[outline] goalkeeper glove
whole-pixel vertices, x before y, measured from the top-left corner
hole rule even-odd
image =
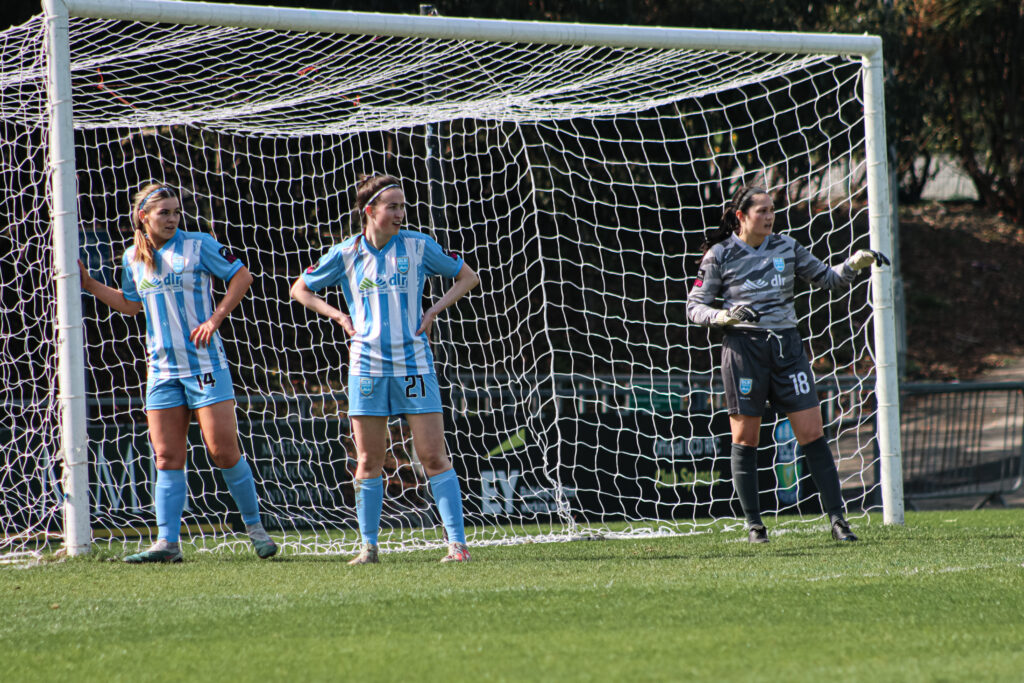
[[[846,264],[854,270],[860,270],[873,264],[877,264],[880,266],[889,265],[890,261],[883,253],[876,251],[864,249],[857,251],[847,259]]]
[[[721,326],[729,326],[741,323],[756,322],[760,320],[761,316],[755,309],[746,305],[740,304],[728,309],[719,310],[714,319],[714,324]]]

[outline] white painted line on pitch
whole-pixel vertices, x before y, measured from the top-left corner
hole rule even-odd
[[[909,577],[909,576],[967,572],[1003,568],[1004,564],[984,564],[971,566],[952,566],[932,568],[931,569],[918,567],[902,570],[866,573],[857,572],[839,573],[809,577],[804,580],[811,582],[850,578],[883,578],[893,576]]]

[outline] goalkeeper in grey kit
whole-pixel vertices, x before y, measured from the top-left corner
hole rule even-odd
[[[858,271],[873,264],[886,265],[889,259],[877,251],[859,250],[841,264],[830,268],[790,237],[772,233],[774,210],[772,199],[763,188],[748,186],[738,189],[724,213],[720,228],[708,231],[698,274],[687,300],[686,311],[690,322],[723,329],[722,372],[732,436],[731,461],[734,485],[742,507],[751,543],[769,542],[760,514],[756,455],[762,417],[767,399],[789,418],[796,440],[802,447],[812,477],[820,493],[822,504],[829,517],[833,539],[844,541],[857,541],[846,520],[837,468],[823,430],[822,418],[812,372],[797,326],[793,290],[797,276],[822,289],[839,290],[850,286]],[[723,306],[714,305],[719,297]]]

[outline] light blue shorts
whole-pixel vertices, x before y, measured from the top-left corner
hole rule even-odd
[[[235,398],[230,370],[224,369],[190,377],[155,379],[151,377],[148,381],[145,402],[145,410],[172,408],[185,405],[191,410]]]
[[[360,416],[391,416],[442,412],[442,407],[436,374],[427,374],[402,377],[373,377],[349,375],[349,415]]]

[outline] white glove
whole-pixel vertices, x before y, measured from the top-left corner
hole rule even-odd
[[[864,249],[857,251],[847,259],[846,264],[854,270],[860,270],[876,263],[881,266],[890,264],[889,259],[881,252]]]
[[[731,326],[739,323],[754,322],[760,321],[761,315],[756,310],[749,306],[741,304],[728,309],[719,310],[712,323],[718,326]]]

